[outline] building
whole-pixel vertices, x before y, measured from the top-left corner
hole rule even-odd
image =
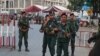
[[[19,12],[29,6],[33,5],[34,4],[46,6],[58,5],[62,6],[67,7],[68,3],[68,1],[66,0],[0,0],[1,1],[0,5],[1,3],[1,9],[0,7],[1,11],[10,11],[10,13],[14,13]]]

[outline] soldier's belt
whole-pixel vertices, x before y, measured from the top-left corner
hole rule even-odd
[[[19,29],[24,32],[28,31],[28,29]]]

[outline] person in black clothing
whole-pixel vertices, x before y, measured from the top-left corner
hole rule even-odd
[[[24,37],[25,50],[25,51],[29,52],[28,45],[28,33],[30,25],[29,27],[29,21],[27,17],[26,16],[26,12],[22,12],[21,15],[21,16],[18,22],[19,34],[19,43],[18,41],[19,50],[18,50],[20,53],[22,44],[22,40]]]
[[[93,33],[93,36],[92,37],[88,39],[88,43],[90,44],[91,42],[95,42],[95,44],[89,53],[89,55],[87,56],[100,56],[100,52],[99,54],[100,50],[100,18],[99,20],[98,27],[99,25],[98,32],[97,33]]]
[[[70,26],[71,34],[70,38],[71,44],[71,56],[74,56],[75,46],[75,40],[76,32],[78,31],[79,27],[79,23],[77,19],[73,13],[71,13],[70,16],[69,23],[70,21]]]

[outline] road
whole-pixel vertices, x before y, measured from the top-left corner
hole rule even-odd
[[[15,33],[15,36],[16,36],[16,49],[11,51],[10,48],[0,48],[0,56],[42,56],[42,39],[43,39],[43,33],[40,33],[39,30],[40,29],[41,25],[37,25],[37,24],[31,24],[31,26],[33,29],[31,29],[29,30],[29,38],[28,38],[29,41],[28,42],[29,42],[29,50],[30,50],[30,52],[25,52],[24,48],[25,49],[24,44],[23,44],[23,46],[22,46],[22,51],[21,52],[18,52],[18,45],[17,44],[18,44],[18,28],[16,27],[16,33]],[[88,54],[90,50],[90,48],[76,47],[76,50],[75,50],[75,56],[88,56]],[[49,50],[47,49],[47,53],[46,53],[46,56],[50,56],[50,54],[49,54]],[[69,55],[70,55],[70,51],[71,50],[69,45]],[[24,42],[23,43],[24,43]],[[55,56],[56,56],[56,55]]]

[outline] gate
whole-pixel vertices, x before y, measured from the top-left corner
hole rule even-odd
[[[77,47],[89,47],[87,48],[93,47],[94,43],[91,43],[89,46],[88,42],[87,42],[90,37],[92,37],[92,33],[94,32],[86,31],[78,31],[76,35],[75,44]]]

